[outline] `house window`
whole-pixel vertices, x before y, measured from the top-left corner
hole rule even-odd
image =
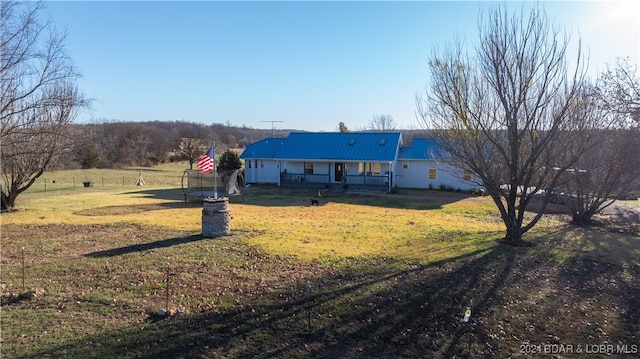
[[[463,173],[463,179],[466,181],[471,181],[472,179],[472,172],[469,170],[464,170]]]
[[[365,164],[364,162],[360,162],[358,165],[358,173],[359,175],[363,175],[365,171]]]
[[[263,168],[264,168],[264,160],[261,160],[260,163],[260,167]]]
[[[248,167],[249,169],[253,168],[251,166],[251,161],[247,161]]]
[[[428,179],[433,180],[435,180],[437,176],[437,169],[433,168],[429,168],[428,173]]]
[[[258,161],[256,160],[254,160],[254,167],[257,168],[258,168]]]
[[[307,174],[313,174],[314,172],[314,167],[313,162],[305,162],[304,165],[304,173]]]
[[[373,163],[373,174],[376,175],[380,175],[381,173],[381,164],[379,163]]]
[[[409,166],[408,160],[407,162],[406,160],[402,162],[402,167],[405,169],[407,169]]]
[[[381,164],[379,163],[366,163],[366,175],[380,175],[381,169]]]

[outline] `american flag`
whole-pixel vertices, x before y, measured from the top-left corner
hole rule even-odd
[[[202,155],[199,159],[197,163],[197,167],[199,168],[201,172],[206,173],[212,173],[214,168],[214,160],[213,147],[210,147],[206,154]]]

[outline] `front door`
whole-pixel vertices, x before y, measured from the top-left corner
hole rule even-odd
[[[334,170],[334,182],[341,182],[342,180],[343,175],[344,165],[343,163],[335,163]]]

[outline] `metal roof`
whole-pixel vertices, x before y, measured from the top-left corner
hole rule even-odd
[[[247,146],[240,156],[241,159],[252,158],[258,158],[265,159],[276,158],[276,154],[278,150],[282,147],[286,139],[287,138],[266,138],[259,141],[253,143]]]
[[[441,146],[438,145],[438,141],[435,139],[413,138],[413,145],[401,148],[398,158],[400,160],[418,160],[441,159],[449,158],[444,151]]]
[[[323,132],[319,133],[299,132],[292,132],[287,138],[277,139],[269,139],[270,141],[281,140],[281,144],[274,153],[272,148],[265,144],[261,144],[264,140],[252,144],[242,153],[241,158],[274,158],[288,160],[324,160],[329,161],[334,160],[391,162],[395,160],[401,137],[399,132],[349,132],[343,133]]]

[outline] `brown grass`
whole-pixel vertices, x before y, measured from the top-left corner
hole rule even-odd
[[[501,228],[488,199],[427,192],[402,196],[327,193],[318,207],[309,205],[310,192],[255,187],[245,191],[245,203],[232,203],[232,235],[216,239],[201,238],[199,231],[200,206],[181,202],[181,192],[165,187],[129,189],[94,188],[57,192],[55,196],[26,195],[22,211],[2,216],[2,348],[3,357],[120,358],[275,358],[339,357],[343,358],[424,357],[444,358],[583,357],[589,345],[589,358],[631,356],[638,347],[640,291],[640,238],[636,235],[568,226],[559,219],[546,220],[527,238],[538,245],[530,248],[515,248],[496,244]],[[166,309],[167,270],[169,274],[169,307],[175,314],[167,318],[157,317],[158,309]],[[471,298],[474,304],[470,323],[460,320]],[[573,352],[561,354],[542,351],[560,346]],[[22,285],[22,246],[25,250],[25,289]],[[35,297],[19,295],[33,289]]]

